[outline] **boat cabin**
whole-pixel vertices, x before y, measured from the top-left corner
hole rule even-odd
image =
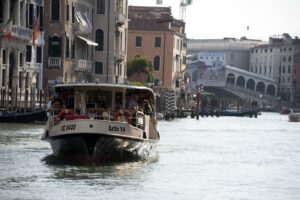
[[[64,84],[55,86],[55,91],[60,99],[62,100],[64,108],[69,109],[78,116],[83,116],[109,120],[118,120],[117,117],[125,117],[127,121],[132,121],[132,118],[146,114],[151,117],[155,117],[154,106],[154,95],[151,89],[146,87],[125,85],[107,84],[85,83],[78,84]]]

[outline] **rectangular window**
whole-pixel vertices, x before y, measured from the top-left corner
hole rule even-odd
[[[97,0],[97,14],[105,14],[105,0]]]
[[[40,6],[39,9],[39,14],[40,26],[40,30],[43,31],[44,29],[44,20],[43,13],[44,15],[44,10],[42,6]]]
[[[29,7],[29,28],[33,29],[31,28],[33,28],[33,25],[34,21],[33,23],[34,19],[33,21],[34,15],[34,8],[33,4],[30,4]]]
[[[24,72],[19,72],[19,88],[22,88],[22,73]]]
[[[38,46],[37,45],[36,52],[36,62],[38,63],[42,63],[42,47]]]
[[[65,50],[65,57],[68,58],[69,58],[69,39],[70,38],[66,37],[66,41]]]
[[[29,47],[27,44],[26,49],[26,62],[31,62],[32,53],[32,49],[30,45]]]
[[[67,3],[66,8],[66,20],[68,23],[69,19],[69,5]]]
[[[161,47],[161,37],[155,37],[155,47]]]
[[[136,47],[142,47],[142,37],[140,36],[136,36]]]
[[[101,62],[95,62],[95,74],[103,74],[103,63]]]
[[[23,63],[24,65],[23,60],[23,53],[20,53],[19,62],[20,66],[24,66]]]
[[[72,7],[72,23],[75,23],[75,8],[73,4]]]
[[[73,60],[75,57],[75,41],[73,41],[72,44],[71,49],[71,53],[72,55],[71,56]]]
[[[2,62],[3,64],[7,64],[6,59],[6,50],[3,50],[2,57]]]
[[[3,23],[3,3],[5,3],[1,0],[0,5],[0,11],[1,9],[0,16],[0,23]]]

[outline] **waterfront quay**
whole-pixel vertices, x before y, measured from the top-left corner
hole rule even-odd
[[[207,117],[197,120],[190,117],[168,121],[158,121],[158,129],[161,136],[161,140],[157,147],[157,153],[150,160],[135,162],[111,163],[103,163],[99,165],[89,165],[69,163],[53,158],[50,144],[40,140],[45,126],[28,124],[18,124],[0,123],[0,193],[1,199],[133,199],[255,199],[259,200],[272,199],[281,199],[298,200],[300,196],[300,173],[299,169],[300,161],[300,128],[299,123],[289,123],[287,115],[263,112],[258,118],[240,117]]]

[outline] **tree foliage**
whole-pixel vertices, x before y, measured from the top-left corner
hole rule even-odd
[[[145,73],[147,78],[146,82],[151,82],[153,81],[153,77],[152,74],[153,70],[151,62],[145,59],[145,58],[140,57],[136,57],[132,60],[128,61],[127,66],[127,76],[129,77],[133,75],[133,74],[140,73]]]

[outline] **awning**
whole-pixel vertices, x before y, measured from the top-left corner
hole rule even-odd
[[[76,36],[79,38],[83,40],[89,45],[94,46],[98,46],[98,43],[95,42],[91,40],[81,36]]]

